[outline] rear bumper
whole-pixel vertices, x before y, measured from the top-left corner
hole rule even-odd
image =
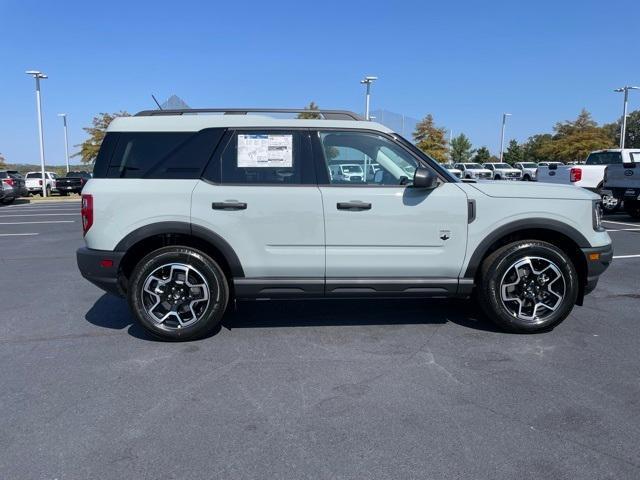
[[[613,258],[613,249],[612,244],[600,247],[588,248],[583,248],[582,251],[585,257],[587,268],[587,279],[584,293],[587,294],[594,290],[597,285],[599,277],[609,266]]]
[[[95,250],[83,247],[77,250],[76,254],[78,267],[82,276],[98,287],[109,293],[119,296],[124,296],[124,293],[120,287],[118,274],[120,262],[125,252],[119,252]],[[112,266],[103,266],[110,261]]]

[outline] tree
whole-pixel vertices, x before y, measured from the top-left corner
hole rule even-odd
[[[475,151],[472,147],[472,144],[468,137],[463,133],[462,133],[451,140],[451,160],[455,163],[464,162],[468,162],[472,156]]]
[[[0,168],[4,168],[6,167],[5,158],[0,152]]]
[[[576,120],[557,123],[554,128],[555,133],[551,141],[540,149],[540,153],[548,159],[557,160],[565,162],[580,160],[584,160],[591,151],[608,148],[615,146],[615,142],[611,139],[606,129],[597,126],[597,122],[593,121],[589,112],[583,109],[578,116]]]
[[[522,148],[515,139],[511,139],[509,143],[506,151],[503,156],[503,161],[511,165],[523,161],[523,152]]]
[[[314,103],[316,102],[311,101],[309,105],[303,109],[307,111],[306,112],[302,112],[297,115],[298,120],[299,119],[321,119],[321,115],[318,113],[313,112],[319,110],[319,106]]]
[[[426,115],[417,125],[413,134],[413,138],[418,148],[439,162],[446,162],[448,159],[448,143],[446,139],[446,129],[443,127],[437,127],[431,114]]]
[[[126,111],[121,111],[113,114],[107,113],[101,113],[94,117],[92,121],[92,126],[83,128],[89,136],[89,138],[79,145],[75,145],[76,147],[80,147],[80,151],[71,156],[73,157],[80,156],[83,163],[90,164],[94,162],[97,157],[100,147],[106,133],[106,129],[113,120],[118,117],[130,116]]]
[[[640,148],[640,110],[636,110],[627,115],[627,120],[625,138],[625,148]],[[620,145],[621,118],[617,122],[606,124],[602,127],[607,133],[615,145]]]
[[[523,161],[534,162],[538,163],[547,159],[544,150],[549,143],[553,141],[553,136],[550,134],[538,134],[530,137],[528,139],[522,146],[523,157]]]
[[[473,161],[477,163],[484,163],[489,162],[491,158],[491,154],[487,147],[484,146],[479,148],[476,152],[475,156],[473,157]]]

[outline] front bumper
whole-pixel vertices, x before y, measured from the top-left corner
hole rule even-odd
[[[86,247],[80,247],[76,253],[78,267],[82,276],[95,285],[109,293],[119,296],[124,296],[124,293],[120,287],[119,282],[119,268],[124,252],[116,252],[90,249]]]
[[[600,247],[585,248],[581,249],[585,257],[587,267],[586,284],[584,293],[587,294],[594,290],[597,285],[599,277],[609,266],[613,258],[613,249],[612,244]]]

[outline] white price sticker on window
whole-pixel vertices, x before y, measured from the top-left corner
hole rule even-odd
[[[293,135],[239,134],[237,148],[237,166],[241,168],[278,168],[291,168],[293,165]]]

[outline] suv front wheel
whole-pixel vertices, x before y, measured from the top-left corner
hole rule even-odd
[[[517,332],[536,332],[553,327],[569,315],[577,299],[579,289],[577,272],[570,258],[560,249],[546,242],[535,240],[525,240],[508,244],[489,255],[482,264],[478,297],[483,310],[492,321],[506,330]]]
[[[164,339],[177,341],[198,339],[212,333],[222,319],[229,299],[229,286],[223,271],[217,263],[203,252],[186,246],[169,246],[153,251],[142,259],[135,268],[131,276],[128,291],[129,304],[142,326],[155,335]]]

